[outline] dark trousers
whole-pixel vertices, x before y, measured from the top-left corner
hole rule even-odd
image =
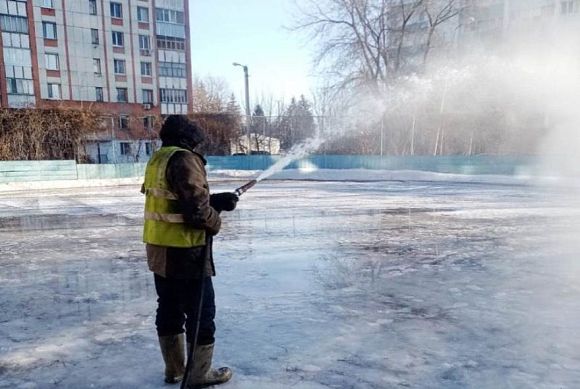
[[[158,296],[158,306],[156,318],[157,332],[159,336],[164,336],[180,334],[184,332],[184,323],[188,343],[193,341],[197,316],[201,279],[181,279],[165,278],[155,274],[155,285]],[[214,343],[215,323],[215,297],[211,277],[205,277],[204,292],[198,340],[197,345],[205,345]]]

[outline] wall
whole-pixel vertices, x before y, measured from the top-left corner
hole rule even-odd
[[[92,162],[104,164],[114,164],[112,163],[122,164],[147,161],[148,160],[153,149],[160,147],[158,141],[134,140],[115,140],[113,141],[105,140],[103,141],[93,141],[86,144],[85,151]],[[123,154],[121,146],[124,142],[129,144],[128,154]]]

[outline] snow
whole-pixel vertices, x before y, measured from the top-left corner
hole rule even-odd
[[[341,177],[322,171],[285,171],[275,180],[265,180],[243,195],[236,211],[224,215],[224,225],[216,241],[217,276],[214,280],[218,308],[215,363],[234,368],[234,379],[225,388],[237,389],[310,388],[497,388],[501,387],[570,388],[580,387],[580,266],[577,260],[580,207],[574,193],[487,177],[449,177],[439,180],[407,172],[388,173],[402,181],[384,181],[384,173],[344,171]],[[143,199],[136,184],[127,186],[17,191],[0,193],[0,296],[0,388],[163,388],[163,367],[154,328],[155,294],[152,275],[147,269],[141,237]],[[253,176],[211,173],[213,191],[232,190]]]

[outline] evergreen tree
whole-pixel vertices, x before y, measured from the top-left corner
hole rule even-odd
[[[296,144],[298,144],[315,135],[315,127],[311,104],[305,97],[304,95],[301,95],[299,100],[293,97],[280,122],[278,133],[281,143],[281,147],[286,151]]]
[[[232,93],[228,102],[227,103],[226,108],[226,112],[229,114],[238,118],[241,116],[241,109],[236,99],[234,94]]]
[[[266,151],[265,150],[266,147],[265,140],[266,118],[264,116],[264,111],[260,104],[256,105],[252,114],[251,131],[251,135],[252,149],[258,152]]]

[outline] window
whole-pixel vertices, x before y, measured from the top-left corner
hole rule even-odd
[[[54,8],[53,0],[43,0],[42,3],[42,7],[45,8]]]
[[[151,49],[150,51],[151,44],[150,37],[146,35],[139,35],[139,42],[140,54],[143,56],[150,56],[151,54]]]
[[[93,70],[95,75],[101,75],[102,73],[101,66],[101,62],[100,58],[93,58]]]
[[[120,145],[120,151],[121,155],[131,155],[131,144],[128,142],[121,142]]]
[[[3,32],[22,33],[28,34],[28,22],[27,18],[23,17],[14,16],[8,15],[0,15],[0,27]]]
[[[57,36],[56,23],[50,22],[42,22],[43,30],[43,37],[46,39],[57,39]]]
[[[113,46],[119,47],[123,47],[124,45],[124,36],[123,32],[115,31],[113,31],[112,34],[112,42]]]
[[[59,58],[58,54],[50,53],[45,53],[45,61],[46,69],[49,70],[59,70]]]
[[[7,88],[7,93],[12,95],[16,94],[21,95],[34,95],[33,86],[33,81],[28,79],[14,78],[6,78]]]
[[[143,123],[144,129],[149,130],[153,128],[153,117],[149,116],[145,116],[143,119]]]
[[[149,51],[150,49],[150,36],[144,35],[139,35],[139,47],[142,52],[145,51]]]
[[[61,99],[61,85],[56,83],[48,83],[48,98],[53,99]]]
[[[179,11],[172,10],[159,8],[156,8],[156,21],[160,22],[180,24],[184,24],[184,13]]]
[[[117,74],[125,74],[126,72],[126,60],[114,59],[114,73]]]
[[[129,125],[129,117],[125,115],[121,115],[119,118],[119,128],[122,129],[128,129]]]
[[[121,3],[111,2],[110,5],[110,9],[111,17],[116,18],[123,18],[122,9],[122,5]]]
[[[152,76],[152,64],[149,62],[141,62],[141,75],[144,76]]]
[[[97,5],[96,0],[88,0],[89,2],[89,14],[92,15],[97,15]]]
[[[153,90],[148,89],[144,89],[143,88],[142,93],[143,104],[153,104]]]
[[[163,103],[187,103],[187,91],[179,89],[160,89],[160,101]]]
[[[573,0],[569,0],[565,1],[561,1],[561,13],[564,14],[572,14],[577,12],[578,10],[578,6],[577,1]]]
[[[99,33],[98,29],[91,29],[91,40],[93,45],[98,45],[99,43]]]
[[[186,70],[186,65],[181,63],[159,62],[159,75],[166,77],[185,78],[187,77]]]
[[[178,50],[185,50],[185,39],[181,38],[170,37],[164,36],[157,36],[157,46],[159,49]]]
[[[128,95],[127,88],[116,88],[117,92],[117,102],[128,102]]]
[[[149,22],[149,9],[144,7],[137,7],[137,13],[138,21],[141,22]]]
[[[23,48],[30,48],[30,42],[29,35],[25,34],[17,33],[2,33],[4,47]]]
[[[151,142],[146,142],[145,145],[145,151],[146,155],[151,155],[152,153],[152,146]],[[146,129],[148,129],[151,127],[145,126]],[[148,117],[147,117],[144,119],[148,119]]]
[[[95,89],[96,101],[99,102],[103,102],[104,100],[103,88],[101,87],[96,87]]]

